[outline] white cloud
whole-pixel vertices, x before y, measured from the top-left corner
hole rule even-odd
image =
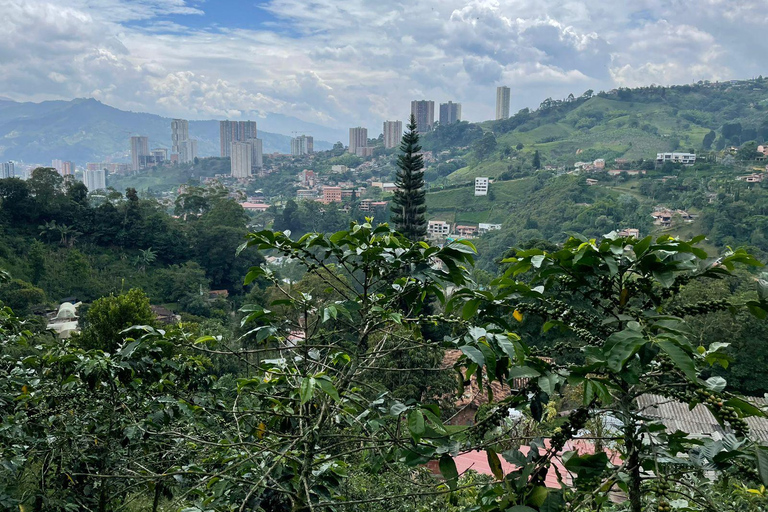
[[[0,88],[7,97],[24,100],[91,96],[118,107],[192,118],[234,117],[276,112],[339,127],[364,124],[376,132],[384,119],[406,118],[411,98],[464,102],[463,115],[473,121],[492,117],[495,86],[505,83],[513,88],[513,108],[534,107],[545,98],[628,85],[683,83],[696,79],[748,77],[765,72],[757,55],[765,53],[763,30],[768,13],[758,0],[705,0],[699,1],[638,0],[634,3],[605,0],[419,0],[407,3],[366,0],[272,0],[264,7],[277,19],[257,30],[229,27],[187,28],[184,20],[205,20],[205,9],[226,9],[221,3],[175,0],[0,0],[0,11],[4,13],[4,29],[0,34]]]

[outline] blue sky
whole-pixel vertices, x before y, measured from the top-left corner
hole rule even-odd
[[[0,91],[11,99],[29,101],[92,97],[119,108],[193,119],[251,118],[273,112],[340,129],[361,125],[378,134],[383,120],[406,119],[411,99],[460,102],[466,120],[479,121],[493,117],[496,86],[512,87],[512,109],[536,108],[544,99],[618,87],[746,78],[768,73],[764,59],[768,46],[764,35],[768,12],[761,0],[455,0],[204,0],[0,0],[5,25],[0,33]]]
[[[279,22],[278,18],[267,8],[269,4],[269,0],[209,0],[205,2],[187,2],[190,6],[201,10],[202,14],[183,14],[175,13],[163,14],[153,19],[134,22],[139,26],[150,26],[157,21],[168,21],[197,30],[243,29],[248,30],[273,30],[285,33],[291,33],[290,27]]]

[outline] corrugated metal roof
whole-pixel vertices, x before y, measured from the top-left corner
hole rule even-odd
[[[723,429],[708,408],[701,404],[697,405],[690,411],[688,404],[658,395],[646,394],[638,398],[638,405],[644,415],[650,418],[659,420],[672,432],[679,430],[691,434],[710,435],[714,437],[720,437],[725,433],[732,433],[730,428]],[[749,417],[745,419],[750,428],[750,438],[756,441],[768,443],[768,418]],[[747,401],[758,407],[765,407],[768,403],[765,398],[747,397]]]

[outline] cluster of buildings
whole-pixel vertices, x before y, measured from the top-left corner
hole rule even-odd
[[[493,231],[501,229],[501,224],[483,223],[476,225],[465,225],[456,223],[452,224],[446,221],[440,220],[433,220],[428,221],[427,232],[428,238],[435,240],[444,240],[452,237],[456,238],[469,239]]]
[[[291,156],[302,156],[310,154],[314,152],[314,147],[313,136],[302,135],[297,137],[293,137],[291,140]]]
[[[662,207],[657,207],[651,215],[654,220],[654,225],[665,227],[671,227],[674,216],[679,216],[684,222],[689,223],[694,221],[696,218],[685,210],[673,210]]]
[[[222,158],[231,158],[230,176],[239,179],[248,179],[256,172],[263,168],[263,141],[257,138],[257,124],[253,121],[220,121],[220,154]]]

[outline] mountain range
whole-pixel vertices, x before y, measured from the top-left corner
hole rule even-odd
[[[130,148],[129,137],[136,135],[148,136],[150,148],[170,148],[171,140],[170,119],[154,114],[123,111],[90,98],[81,98],[68,101],[47,101],[39,103],[22,103],[0,98],[0,159],[47,165],[54,159],[70,160],[80,165],[90,162],[106,160],[128,161]],[[344,140],[344,132],[279,114],[268,114],[263,118],[257,118],[258,136],[262,139],[265,153],[290,153],[290,133],[313,135],[315,139],[315,150],[331,149],[333,141]],[[220,156],[219,120],[202,120],[189,122],[190,138],[198,140],[198,157]]]

